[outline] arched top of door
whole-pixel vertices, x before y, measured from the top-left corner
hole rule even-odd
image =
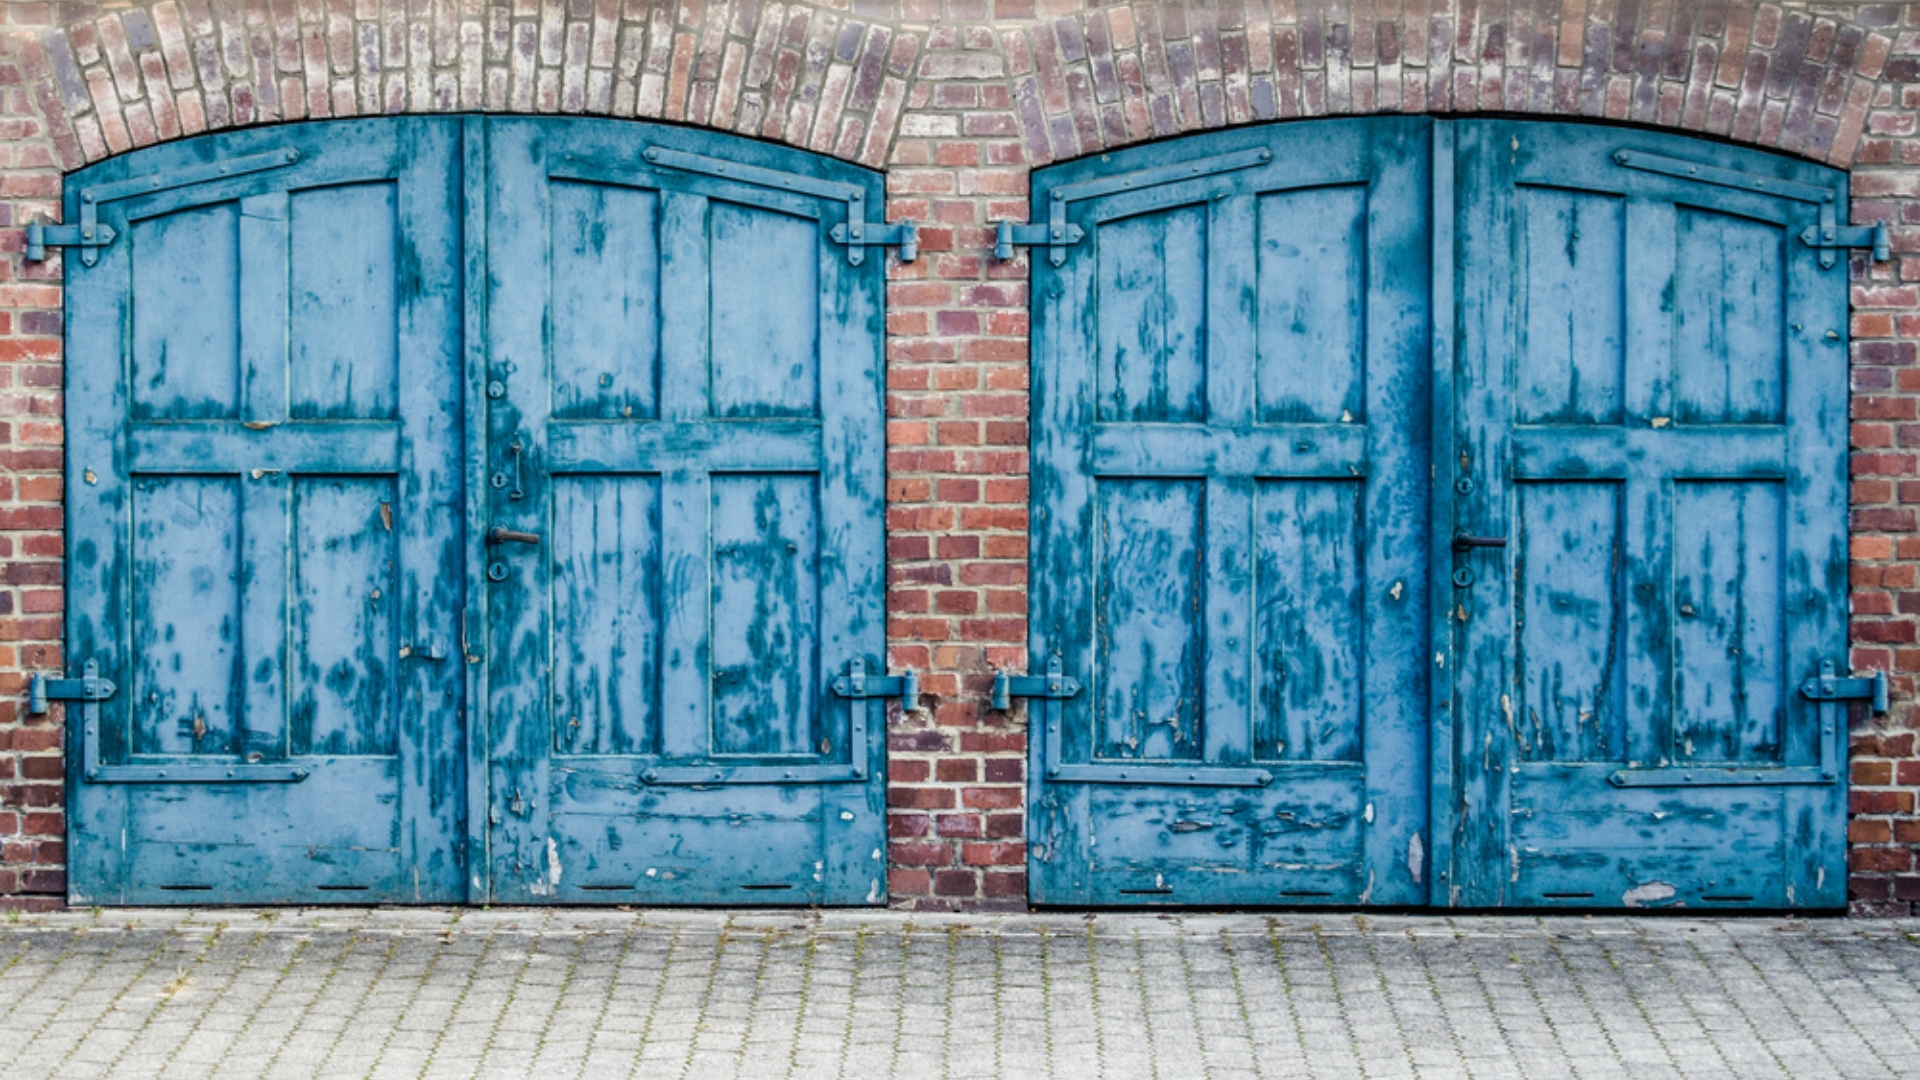
[[[1920,83],[1920,58],[1899,52],[1903,5],[1740,0],[1547,1],[1495,5],[1462,0],[834,0],[413,0],[133,0],[127,3],[9,3],[0,40],[0,106],[21,166],[69,171],[137,147],[216,130],[309,119],[403,113],[469,112],[625,116],[731,131],[880,168],[965,164],[1017,170],[1194,131],[1315,115],[1504,113],[1601,119],[1695,132],[1841,166],[1893,164],[1888,135],[1905,134],[1908,83]],[[977,161],[954,163],[936,149],[943,143],[980,143]],[[1018,198],[1025,182],[1008,176],[1008,195]]]

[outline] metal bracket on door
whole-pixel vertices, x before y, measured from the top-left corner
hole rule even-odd
[[[1059,186],[1050,193],[1048,220],[1045,224],[1022,225],[1004,221],[997,224],[994,258],[1004,261],[1012,258],[1014,245],[1051,247],[1049,259],[1056,266],[1064,265],[1068,248],[1084,238],[1084,230],[1065,221],[1069,203],[1130,191],[1165,185],[1270,163],[1273,151],[1262,148],[1241,151]]]
[[[1059,656],[1050,657],[1045,675],[1012,675],[1002,672],[996,674],[992,689],[991,707],[997,711],[1005,711],[1011,708],[1011,697],[1064,699],[1074,697],[1082,690],[1078,681],[1064,675],[1063,663]]]
[[[110,699],[118,689],[114,683],[98,676],[96,662],[88,661],[84,667],[85,675],[81,679],[58,678],[51,679],[40,673],[31,674],[29,684],[28,714],[43,715],[48,712],[50,700],[67,701],[96,702]]]
[[[1837,220],[1838,190],[1830,188],[1624,149],[1612,155],[1620,166],[1813,204],[1818,208],[1819,223],[1804,230],[1799,237],[1806,246],[1818,250],[1820,265],[1827,269],[1837,264],[1836,250],[1843,248],[1871,248],[1873,261],[1884,262],[1890,258],[1890,234],[1884,222],[1866,226],[1839,226]]]
[[[832,226],[829,233],[834,242],[847,246],[849,264],[862,265],[866,246],[898,246],[901,262],[913,262],[917,257],[917,227],[910,221],[890,224],[865,221],[865,190],[852,184],[822,179],[660,147],[647,147],[641,156],[650,164],[776,190],[785,190],[843,202],[847,205],[846,224]]]
[[[910,668],[901,676],[868,675],[863,658],[854,658],[848,662],[847,673],[834,679],[832,685],[834,692],[840,696],[853,699],[900,697],[903,710],[911,711],[919,707],[920,686],[918,673]]]
[[[99,249],[111,244],[118,234],[97,220],[98,205],[106,202],[289,166],[299,160],[301,152],[290,148],[84,188],[79,191],[80,222],[76,225],[29,224],[25,259],[29,261],[45,261],[48,247],[78,247],[83,265],[92,266],[97,262]]]
[[[307,768],[281,763],[268,764],[240,761],[177,760],[162,764],[108,765],[100,761],[99,702],[112,698],[118,689],[113,682],[99,676],[97,661],[86,661],[81,679],[51,679],[37,673],[30,678],[28,710],[31,715],[43,714],[52,700],[82,702],[81,730],[84,777],[92,783],[187,783],[298,782],[310,775]]]
[[[1820,674],[1803,681],[1800,692],[1811,701],[1827,701],[1870,700],[1872,712],[1883,715],[1889,708],[1889,683],[1885,671],[1874,671],[1864,677],[1839,677],[1833,661],[1823,661]]]

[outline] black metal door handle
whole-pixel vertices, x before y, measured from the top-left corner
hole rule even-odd
[[[489,544],[516,543],[535,545],[541,543],[541,537],[536,534],[496,526],[489,529],[486,535],[486,539]]]
[[[1474,536],[1463,530],[1455,534],[1452,542],[1455,550],[1465,550],[1477,548],[1503,548],[1507,546],[1507,538],[1503,536]]]

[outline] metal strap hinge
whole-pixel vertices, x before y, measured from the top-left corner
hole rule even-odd
[[[97,223],[91,226],[73,225],[53,225],[35,222],[27,226],[26,260],[31,261],[43,261],[47,258],[46,249],[50,247],[70,247],[91,249],[109,246],[118,234],[108,225]]]
[[[1837,249],[1871,249],[1873,262],[1884,262],[1890,260],[1890,231],[1885,222],[1866,226],[1809,226],[1799,236],[1805,245],[1825,252]]]
[[[88,672],[84,678],[50,678],[37,672],[30,677],[28,709],[29,715],[44,715],[48,710],[50,701],[73,701],[92,702],[108,700],[115,694],[118,687],[111,681]]]
[[[1886,713],[1889,708],[1889,685],[1885,671],[1874,671],[1863,677],[1839,677],[1832,661],[1822,661],[1820,674],[1804,681],[1800,688],[1802,694],[1810,700],[1827,701],[1868,700],[1874,713]]]
[[[1186,181],[1269,163],[1273,157],[1270,149],[1260,148],[1240,151],[1066,185],[1053,189],[1049,196],[1048,219],[1045,224],[1025,225],[1002,221],[996,227],[995,258],[1004,261],[1012,258],[1014,245],[1051,247],[1050,260],[1054,266],[1064,265],[1068,248],[1084,238],[1084,231],[1066,221],[1067,207],[1073,202]]]
[[[917,709],[920,693],[919,675],[910,668],[902,675],[896,676],[868,674],[864,660],[859,657],[848,661],[846,674],[835,678],[831,686],[838,696],[855,699],[899,697],[904,710]]]
[[[914,262],[917,257],[917,227],[910,221],[893,224],[866,222],[864,190],[855,184],[823,179],[656,146],[645,149],[641,155],[649,164],[775,190],[789,191],[845,202],[847,209],[846,223],[833,226],[828,232],[834,241],[848,247],[848,263],[855,265],[863,264],[865,246],[898,246],[901,262]]]
[[[1058,655],[1049,659],[1045,675],[1010,675],[1004,672],[997,673],[993,684],[991,705],[994,710],[1005,711],[1011,708],[1011,698],[1018,697],[1056,699],[1072,698],[1079,693],[1081,686],[1075,679],[1065,676],[1062,660]]]
[[[997,224],[994,257],[1001,262],[1013,259],[1015,246],[1044,246],[1065,247],[1078,243],[1085,235],[1079,226],[1067,223],[1056,226],[1045,224],[1021,224],[1003,220]]]
[[[868,223],[857,219],[850,219],[851,223],[832,226],[829,235],[834,241],[850,247],[849,258],[855,265],[862,261],[856,256],[861,246],[897,246],[901,263],[911,263],[917,259],[918,243],[917,226],[911,221],[889,224]]]
[[[1871,248],[1876,263],[1890,259],[1890,235],[1885,223],[1855,227],[1841,227],[1837,221],[1838,190],[1831,188],[1636,151],[1624,149],[1614,152],[1614,160],[1623,167],[1809,203],[1817,207],[1820,221],[1799,234],[1803,244],[1819,251],[1820,266],[1828,269],[1837,263],[1836,250],[1843,248]]]
[[[116,237],[115,230],[98,222],[98,207],[102,203],[289,166],[300,160],[300,151],[290,148],[83,188],[79,192],[80,222],[76,225],[29,224],[26,257],[28,261],[44,261],[48,247],[78,247],[84,265],[91,266],[97,262],[99,249],[111,244]]]

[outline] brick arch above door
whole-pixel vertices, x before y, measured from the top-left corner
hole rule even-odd
[[[1204,0],[1102,4],[1077,0],[853,0],[783,3],[753,0],[133,0],[118,3],[22,2],[6,5],[7,82],[23,94],[7,111],[45,124],[16,128],[16,140],[48,146],[46,163],[67,171],[129,149],[203,131],[303,119],[425,112],[570,113],[663,119],[780,141],[877,167],[896,162],[921,138],[1014,137],[1022,164],[1038,165],[1145,140],[1240,124],[1313,115],[1499,112],[1606,119],[1699,132],[1841,165],[1876,164],[1869,112],[1900,105],[1898,86],[1920,73],[1920,60],[1901,52],[1900,4],[1668,0],[1654,3],[1547,0],[1513,5],[1323,0]]]

